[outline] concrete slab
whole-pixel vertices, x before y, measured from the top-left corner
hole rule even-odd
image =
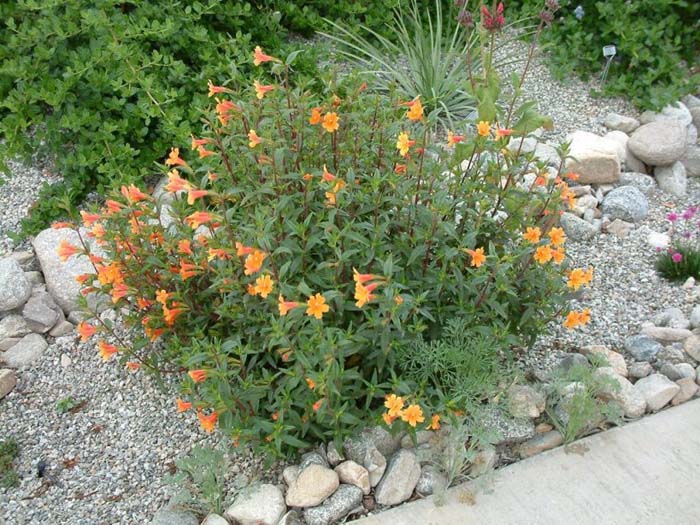
[[[434,497],[409,503],[380,514],[355,521],[353,525],[498,525],[520,524],[533,525],[667,525],[700,524],[700,500],[697,495],[700,484],[700,400],[694,400],[635,422],[578,441],[571,448],[560,447],[496,471],[487,484],[478,479],[449,490],[443,506],[436,506]],[[472,493],[475,503],[468,504]]]

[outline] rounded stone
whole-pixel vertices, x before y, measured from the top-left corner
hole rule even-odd
[[[253,487],[239,495],[234,502],[226,511],[224,515],[228,519],[240,525],[276,525],[282,516],[286,511],[286,507],[282,491],[274,485],[270,484],[263,484],[258,486]]]
[[[603,214],[607,215],[612,219],[619,219],[630,222],[636,222],[642,220],[648,215],[649,209],[648,201],[645,195],[637,188],[633,186],[621,186],[610,191],[603,200],[601,206]]]
[[[0,259],[0,311],[9,311],[20,307],[28,300],[31,295],[31,284],[26,277],[19,263],[13,259],[8,258]]]
[[[632,134],[628,143],[629,150],[639,159],[647,164],[654,166],[668,165],[681,159],[685,153],[687,129],[681,122],[673,120],[660,120],[643,125],[636,129]]]

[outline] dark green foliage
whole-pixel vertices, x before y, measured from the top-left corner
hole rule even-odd
[[[19,477],[12,464],[14,460],[18,455],[19,448],[17,442],[13,439],[8,439],[0,442],[0,487],[5,488],[9,488],[17,486],[19,483]]]
[[[207,79],[219,84],[235,76],[239,68],[250,70],[253,46],[260,45],[268,52],[279,51],[284,32],[278,17],[247,2],[228,2],[221,0],[204,0],[184,3],[170,0],[118,3],[106,0],[66,0],[62,1],[22,0],[0,3],[0,134],[6,143],[0,148],[0,160],[15,155],[30,155],[44,143],[46,152],[55,158],[58,171],[65,177],[65,183],[46,189],[24,230],[35,231],[60,214],[51,196],[66,193],[75,204],[91,189],[103,190],[119,182],[138,180],[156,171],[154,163],[163,159],[171,146],[184,143],[199,127],[199,109],[205,103]]]
[[[606,1],[582,0],[561,0],[561,8],[557,13],[551,28],[544,33],[543,41],[552,45],[549,49],[554,71],[561,76],[574,72],[585,78],[600,75],[605,63],[601,46],[611,44],[617,46],[617,55],[610,68],[603,90],[604,94],[625,96],[642,109],[656,109],[700,88],[700,48],[698,36],[700,29],[700,3],[695,0],[610,0]],[[518,0],[508,4],[535,16],[545,3],[541,0]],[[580,20],[575,16],[574,11],[580,5],[584,13]]]

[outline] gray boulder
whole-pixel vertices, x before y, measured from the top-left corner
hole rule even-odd
[[[640,379],[635,383],[634,388],[646,400],[649,410],[654,411],[659,410],[669,403],[679,391],[680,387],[663,375],[659,374],[651,374],[651,375]]]
[[[628,143],[628,147],[633,154],[644,163],[654,166],[669,165],[681,159],[686,151],[687,128],[681,122],[674,120],[656,121],[643,125],[633,132]]]
[[[320,506],[309,508],[304,511],[304,518],[307,525],[330,525],[341,520],[362,503],[363,495],[362,490],[353,485],[343,484],[338,487],[336,492],[331,496]]]
[[[687,150],[684,157],[680,160],[686,171],[686,175],[689,177],[700,177],[700,146],[694,145],[690,145]]]
[[[653,122],[666,121],[672,120],[680,122],[683,126],[687,126],[692,123],[692,117],[688,108],[681,102],[678,102],[666,105],[660,112],[644,111],[640,117],[641,124],[645,124]]]
[[[622,186],[614,189],[607,194],[603,199],[601,207],[603,214],[608,215],[611,220],[618,219],[629,222],[636,222],[642,220],[647,216],[649,209],[648,201],[645,195],[638,189],[632,186]]]
[[[0,354],[0,360],[5,362],[11,368],[27,368],[37,361],[43,354],[48,347],[48,345],[45,340],[41,335],[32,333],[25,336],[8,350]]]
[[[32,332],[24,318],[20,315],[10,314],[0,320],[0,340],[7,338],[13,338],[22,337]]]
[[[312,464],[301,472],[289,488],[286,495],[286,504],[291,507],[312,507],[318,505],[335,492],[339,485],[339,476],[335,471],[317,464]]]
[[[11,258],[4,258],[0,260],[0,312],[12,310],[21,307],[29,298],[31,294],[31,285],[18,262]]]
[[[669,166],[657,166],[654,170],[655,179],[660,189],[665,192],[677,197],[684,197],[687,192],[687,178],[684,164],[680,162],[676,162]]]
[[[428,496],[442,491],[446,489],[448,484],[447,478],[441,473],[439,469],[432,465],[426,465],[421,468],[421,474],[415,489],[417,493],[423,496]]]
[[[663,346],[655,340],[648,336],[641,334],[627,338],[624,343],[625,350],[637,361],[650,361],[655,359],[658,353],[663,350]]]
[[[52,329],[58,322],[64,319],[63,312],[48,293],[42,292],[31,297],[23,307],[22,314],[28,325],[31,330],[38,333],[45,333]]]
[[[224,515],[227,519],[231,520],[240,525],[276,525],[286,510],[286,506],[282,492],[279,488],[271,484],[262,484],[245,491],[236,498],[234,502],[226,511]]]
[[[584,220],[569,212],[565,212],[560,218],[561,225],[569,239],[575,241],[584,241],[589,240],[597,234],[598,230],[594,225]]]
[[[640,122],[636,119],[615,113],[610,113],[605,117],[604,124],[608,129],[621,131],[627,134],[629,134],[640,126]]]
[[[378,504],[383,505],[395,505],[404,502],[410,498],[416,486],[421,474],[421,466],[414,452],[405,449],[401,449],[393,455],[388,465],[385,473],[382,479],[375,489],[375,499]]]
[[[159,510],[153,517],[149,525],[199,525],[199,521],[195,514],[185,508],[173,505],[169,505]]]
[[[61,241],[65,240],[76,246],[80,246],[80,241],[77,232],[69,228],[53,229],[49,228],[38,234],[34,240],[33,245],[46,281],[47,290],[66,314],[75,310],[79,310],[78,299],[81,285],[75,280],[77,276],[86,273],[94,273],[94,269],[88,258],[83,255],[76,255],[70,258],[65,262],[61,261],[56,252]]]
[[[653,177],[644,173],[634,172],[623,172],[620,177],[619,186],[633,186],[640,190],[643,193],[648,194],[656,188],[656,182]]]
[[[1,399],[14,389],[17,383],[17,379],[16,375],[14,371],[9,369],[0,369],[0,399]]]

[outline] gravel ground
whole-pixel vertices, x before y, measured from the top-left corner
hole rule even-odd
[[[15,463],[22,479],[19,489],[0,490],[0,524],[54,524],[79,525],[148,523],[154,512],[167,500],[169,490],[162,481],[173,461],[188,452],[195,444],[216,445],[221,438],[201,433],[192,413],[176,414],[173,388],[163,390],[143,373],[128,373],[114,364],[103,364],[92,346],[79,344],[74,336],[52,341],[39,365],[19,373],[20,385],[0,403],[0,437],[16,437],[20,446],[20,457]],[[687,198],[679,200],[657,191],[650,195],[650,213],[624,241],[610,235],[600,235],[587,244],[569,244],[568,252],[575,265],[596,267],[593,287],[584,293],[579,305],[589,307],[594,315],[589,326],[571,333],[554,324],[550,334],[540,340],[530,358],[536,364],[552,362],[559,348],[569,348],[584,344],[603,343],[619,348],[624,338],[637,332],[642,322],[664,307],[679,306],[689,313],[695,292],[662,281],[653,270],[654,252],[646,243],[647,232],[667,230],[666,212],[700,202],[700,181],[691,179]],[[565,83],[554,81],[540,58],[536,58],[525,86],[526,97],[538,100],[541,110],[554,118],[556,129],[546,136],[558,140],[577,128],[603,133],[602,120],[610,110],[635,117],[636,113],[623,99],[591,99],[588,84],[573,79]],[[5,211],[0,218],[0,256],[14,248],[8,232],[15,231],[36,196],[42,182],[61,180],[47,170],[12,164],[14,176],[0,188],[0,200]],[[234,458],[233,478],[254,479],[262,475],[261,459],[245,454]],[[87,403],[75,413],[57,413],[56,403],[68,396]],[[511,54],[524,54],[527,46],[515,41],[501,51]],[[48,477],[36,477],[38,461],[46,461]],[[266,478],[276,481],[277,469],[266,470]]]
[[[0,256],[26,245],[26,242],[16,244],[9,234],[19,231],[21,220],[26,217],[31,206],[35,202],[40,190],[44,183],[53,184],[60,182],[62,178],[56,174],[46,165],[36,158],[29,166],[18,162],[9,161],[8,166],[11,172],[9,176],[1,176],[4,182],[0,187],[0,203],[2,203],[2,216],[0,220]]]

